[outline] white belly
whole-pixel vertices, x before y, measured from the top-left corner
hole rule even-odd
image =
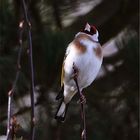
[[[78,83],[81,90],[86,87],[90,85],[93,82],[97,75],[101,66],[102,60],[102,59],[97,58],[95,54],[93,53],[93,49],[94,48],[90,49],[86,53],[77,55],[78,54],[72,51],[70,52],[65,61],[65,64],[64,69],[65,73],[64,84],[70,86],[74,88],[75,86],[74,80],[72,79],[73,71],[73,63],[74,63],[76,67],[77,67],[79,71],[78,72]]]

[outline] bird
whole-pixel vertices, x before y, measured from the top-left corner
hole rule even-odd
[[[79,89],[82,94],[82,90],[90,85],[95,79],[96,78],[99,71],[100,70],[103,59],[102,47],[101,46],[98,39],[99,35],[99,33],[95,26],[91,25],[87,22],[85,26],[82,30],[76,34],[72,42],[69,43],[65,53],[64,60],[62,64],[61,81],[61,89],[57,96],[56,95],[56,100],[60,100],[60,103],[57,110],[55,114],[55,118],[57,121],[64,122],[70,101],[77,92],[78,91],[74,79],[74,71],[73,67],[74,65],[77,71],[76,75],[79,88]]]

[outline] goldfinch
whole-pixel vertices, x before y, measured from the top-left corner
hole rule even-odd
[[[90,25],[87,23],[84,29],[78,33],[76,34],[74,39],[68,46],[66,50],[66,51],[62,67],[61,82],[61,90],[57,96],[56,99],[57,100],[61,99],[61,101],[57,111],[55,115],[55,119],[62,122],[65,120],[66,114],[68,107],[69,103],[74,95],[77,93],[77,88],[75,82],[73,78],[74,71],[73,68],[73,64],[75,65],[78,70],[77,77],[77,79],[80,91],[82,92],[83,89],[87,87],[93,82],[97,75],[100,69],[102,62],[103,58],[102,49],[98,39],[99,34],[97,28],[96,30],[95,26]]]

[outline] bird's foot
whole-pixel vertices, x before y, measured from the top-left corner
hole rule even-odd
[[[78,72],[74,73],[73,73],[71,77],[71,79],[77,79],[78,75]]]
[[[77,102],[79,105],[79,103],[84,104],[86,104],[86,97],[82,94],[81,93],[80,98]]]

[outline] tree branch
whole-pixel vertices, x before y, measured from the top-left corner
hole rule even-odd
[[[82,124],[83,129],[81,134],[81,138],[82,140],[86,140],[86,125],[85,112],[85,108],[82,98],[83,100],[83,96],[79,88],[78,82],[77,79],[77,75],[78,71],[74,63],[73,63],[74,77],[73,76],[78,92],[78,93],[80,97],[81,112]]]
[[[8,105],[7,118],[7,122],[8,120],[7,125],[7,140],[13,139],[12,138],[12,114],[13,116],[12,111],[12,102],[13,94],[15,90],[17,83],[17,82],[19,78],[20,69],[21,69],[20,63],[21,59],[22,47],[22,40],[23,26],[23,22],[24,21],[20,22],[19,27],[19,34],[20,32],[19,37],[19,43],[20,47],[18,52],[17,65],[17,69],[16,76],[11,89],[8,93]]]
[[[32,40],[31,29],[31,25],[28,12],[27,11],[27,7],[25,1],[26,0],[22,0],[22,2],[24,14],[25,21],[27,25],[28,29],[28,37],[29,41],[28,39],[29,47],[29,55],[30,63],[31,79],[31,95],[30,93],[31,99],[31,140],[34,140],[35,129],[34,125],[35,127],[35,116],[34,112],[35,108],[34,99],[34,90],[35,92],[34,83],[34,72],[33,63],[32,48]]]

